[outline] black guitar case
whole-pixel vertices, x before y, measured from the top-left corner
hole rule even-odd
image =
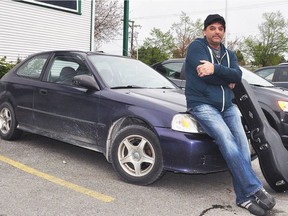
[[[235,96],[235,100],[239,108],[245,122],[250,132],[250,137],[251,143],[258,157],[261,169],[264,176],[267,182],[273,190],[279,192],[283,192],[288,190],[288,152],[283,145],[281,138],[277,132],[277,131],[272,128],[268,122],[264,114],[252,89],[246,80],[243,79],[241,84],[237,84],[233,90]]]

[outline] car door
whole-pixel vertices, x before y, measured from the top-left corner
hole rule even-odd
[[[8,92],[11,92],[11,96],[13,95],[12,101],[15,106],[15,110],[18,122],[20,127],[24,127],[30,130],[30,129],[33,124],[33,93],[35,88],[40,82],[44,69],[44,67],[49,57],[50,53],[43,53],[29,57],[16,69],[15,74],[13,78],[13,82],[8,86]]]
[[[72,84],[72,78],[78,74],[91,74],[90,72],[79,56],[75,54],[57,54],[50,60],[50,64],[47,70],[41,86],[35,89],[34,96],[35,125],[41,129],[43,133],[53,138],[74,144],[97,149],[98,131],[97,117],[98,107],[97,105],[100,92],[94,91],[89,92],[86,88],[77,87]]]
[[[274,74],[273,84],[275,84],[275,85],[283,87],[288,88],[288,67],[278,67],[276,68],[275,69],[275,74],[274,72],[275,76]]]

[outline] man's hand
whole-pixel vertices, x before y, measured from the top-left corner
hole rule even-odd
[[[196,69],[198,73],[198,76],[201,77],[213,74],[214,72],[214,64],[211,63],[211,62],[204,60],[200,60],[200,64],[201,63],[203,64],[198,65]]]
[[[228,85],[231,90],[234,89],[235,85],[235,83],[231,83]]]

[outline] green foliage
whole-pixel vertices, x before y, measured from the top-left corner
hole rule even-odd
[[[244,58],[244,57],[240,50],[237,50],[236,53],[236,57],[237,55],[239,65],[245,66],[244,65],[246,64]]]
[[[3,76],[10,70],[19,62],[21,61],[19,59],[16,64],[11,62],[7,62],[6,60],[6,56],[5,56],[1,58],[0,59],[0,79]]]
[[[175,47],[174,39],[170,31],[166,32],[166,33],[161,31],[160,29],[155,28],[154,27],[150,33],[151,37],[146,38],[144,41],[143,47],[146,48],[152,48],[150,47],[156,48],[162,52],[163,54],[168,56],[168,58],[171,58],[172,56],[172,51]]]
[[[281,63],[283,60],[284,56],[280,54],[277,50],[273,51],[270,49],[269,45],[265,45],[257,40],[258,39],[251,39],[249,38],[245,40],[245,43],[248,48],[246,48],[250,54],[253,58],[254,59],[250,62],[254,65],[259,66],[266,66],[275,65]]]
[[[168,54],[159,49],[160,48],[154,47],[146,47],[146,48],[142,46],[138,51],[138,59],[147,64],[147,65],[151,65],[158,62],[166,60],[169,58]]]
[[[244,44],[242,50],[248,58],[250,57],[252,64],[259,66],[266,66],[279,64],[283,59],[284,53],[287,52],[288,46],[288,35],[286,31],[288,24],[285,20],[280,12],[273,12],[271,13],[264,13],[263,17],[265,21],[259,27],[260,35],[257,37],[253,37],[251,36],[245,39]]]

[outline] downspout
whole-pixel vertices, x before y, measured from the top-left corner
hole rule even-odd
[[[90,30],[90,51],[94,51],[95,47],[94,48],[95,44],[94,34],[95,32],[95,0],[91,0],[91,15]]]

